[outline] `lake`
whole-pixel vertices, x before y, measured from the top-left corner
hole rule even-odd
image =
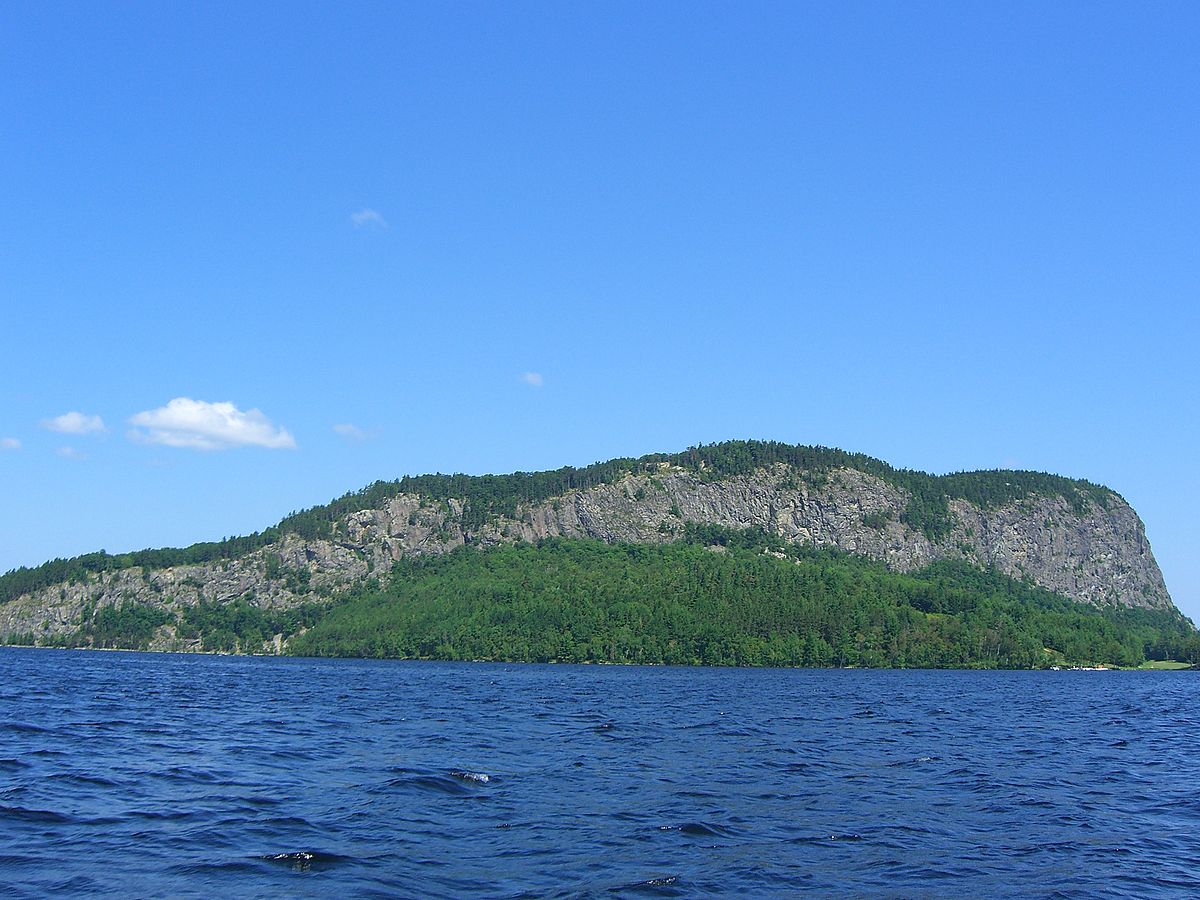
[[[534,897],[750,895],[1180,897],[1200,894],[1200,678],[1189,672],[994,672],[657,668],[292,659],[0,649],[0,895],[49,895]]]

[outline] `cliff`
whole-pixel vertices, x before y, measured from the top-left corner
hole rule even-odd
[[[368,507],[333,516],[321,537],[284,532],[251,551],[202,563],[161,567],[116,565],[27,591],[0,604],[0,637],[22,636],[39,642],[73,633],[94,610],[134,603],[174,613],[201,603],[226,603],[242,598],[261,609],[284,610],[315,600],[330,600],[371,577],[385,579],[395,561],[409,555],[445,553],[466,543],[484,547],[556,537],[585,537],[611,542],[658,543],[675,540],[686,522],[761,529],[786,539],[868,556],[899,572],[913,571],[939,559],[956,559],[995,569],[1086,604],[1175,611],[1137,514],[1118,494],[1084,482],[1066,482],[1062,489],[1020,488],[1020,473],[978,473],[998,487],[999,503],[953,496],[971,475],[949,476],[948,489],[931,476],[895,471],[877,461],[841,454],[850,460],[865,459],[871,464],[804,466],[781,462],[750,466],[741,474],[716,474],[703,463],[680,466],[678,457],[646,457],[592,485],[536,500],[513,502],[502,511],[479,516],[480,499],[399,491]],[[929,482],[940,485],[934,498],[945,508],[931,520],[913,514]],[[160,627],[153,646],[190,648],[170,624]]]

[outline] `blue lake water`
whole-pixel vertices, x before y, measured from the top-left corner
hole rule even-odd
[[[0,894],[11,895],[514,897],[751,895],[1163,897],[1200,895],[1200,677],[1192,673],[751,670],[340,661],[2,649],[0,653]]]

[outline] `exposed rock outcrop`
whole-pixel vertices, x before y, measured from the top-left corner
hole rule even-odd
[[[133,601],[174,611],[203,602],[228,602],[242,597],[262,608],[289,608],[313,599],[334,597],[370,577],[386,577],[397,560],[410,555],[447,552],[465,543],[486,546],[560,536],[653,544],[676,539],[686,522],[762,528],[786,539],[868,556],[897,571],[909,571],[946,557],[991,567],[1085,603],[1171,610],[1173,605],[1136,513],[1120,496],[1109,493],[1106,503],[1088,502],[1082,512],[1062,497],[1034,494],[1002,506],[985,508],[961,499],[950,500],[953,526],[947,536],[936,541],[902,521],[910,497],[903,488],[852,468],[837,469],[818,478],[781,464],[743,476],[711,481],[692,471],[663,465],[659,473],[634,475],[516,509],[515,515],[495,518],[476,528],[464,527],[464,503],[400,493],[377,508],[352,512],[335,523],[331,540],[305,540],[293,534],[243,557],[220,562],[150,570],[131,568],[90,576],[86,582],[64,583],[21,596],[0,605],[0,635],[29,635],[37,639],[74,632],[86,610]],[[191,646],[164,625],[155,647],[187,649]]]

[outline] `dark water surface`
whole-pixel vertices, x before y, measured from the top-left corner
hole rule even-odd
[[[0,894],[39,897],[52,893],[154,896],[647,896],[839,894],[881,896],[1200,896],[1200,678],[1192,673],[1048,673],[688,669],[308,660],[0,649]]]

